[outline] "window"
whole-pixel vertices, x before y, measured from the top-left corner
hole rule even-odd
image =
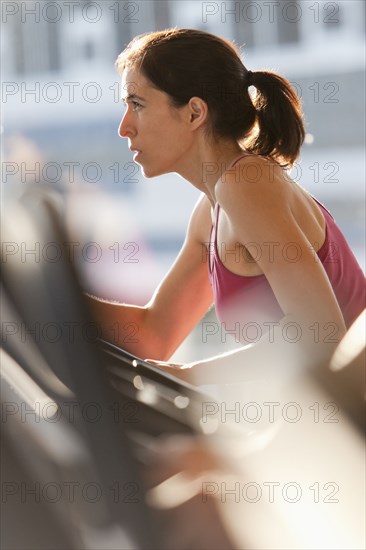
[[[338,28],[342,25],[342,8],[340,2],[328,2],[322,6],[322,22],[324,27],[327,31],[331,31]]]
[[[285,44],[299,42],[299,23],[301,19],[301,13],[302,15],[301,7],[298,2],[290,1],[281,1],[278,10],[277,22],[278,38],[278,44]]]
[[[31,21],[24,24],[18,19],[14,23],[14,27],[15,70],[18,75],[50,71],[56,71],[60,69],[59,32],[59,26],[43,20],[36,22]]]

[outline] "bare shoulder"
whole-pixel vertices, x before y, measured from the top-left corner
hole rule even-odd
[[[288,200],[289,182],[290,180],[285,170],[276,162],[269,158],[252,154],[244,157],[230,170],[223,173],[216,187],[216,196],[221,205],[224,209],[229,209],[245,205],[256,210],[256,207],[263,209],[267,205],[273,209],[277,205],[283,206]]]
[[[200,244],[205,243],[209,240],[209,238],[211,227],[211,205],[206,195],[202,193],[197,202],[194,208],[189,221],[187,232],[187,239]]]
[[[255,155],[248,155],[237,163],[233,169],[224,173],[217,185],[216,196],[236,232],[239,238],[244,236],[249,240],[257,235],[265,234],[269,237],[279,230],[288,232],[300,229],[306,237],[310,243],[314,243],[315,251],[319,246],[315,243],[323,243],[325,236],[325,222],[324,217],[319,207],[309,194],[292,180],[285,169],[276,162],[268,158]]]

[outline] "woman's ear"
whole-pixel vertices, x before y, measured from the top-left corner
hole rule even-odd
[[[205,101],[198,97],[194,97],[190,99],[189,104],[190,118],[190,122],[195,122],[201,124],[206,121],[208,113],[207,105]]]

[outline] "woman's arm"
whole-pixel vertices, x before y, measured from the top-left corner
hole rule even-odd
[[[186,239],[176,260],[168,273],[158,287],[149,303],[142,307],[105,301],[91,296],[86,296],[93,316],[101,328],[103,338],[140,357],[150,357],[154,359],[167,360],[174,352],[206,312],[213,302],[212,292],[207,275],[207,252],[203,243],[208,242],[211,224],[210,205],[206,197],[202,194],[194,209],[188,227]]]
[[[308,338],[311,343],[312,340],[316,351],[309,351],[309,346],[304,346],[304,337],[302,342],[297,339],[300,332],[300,325],[288,315],[278,322],[271,323],[270,330],[261,337],[258,342],[249,344],[240,348],[199,361],[186,364],[181,364],[157,361],[151,361],[152,364],[188,383],[197,385],[218,384],[231,384],[256,381],[270,382],[277,383],[307,367],[313,367],[326,361],[331,357],[335,345],[332,341],[319,344],[316,332],[312,331]]]
[[[225,181],[218,184],[216,195],[231,224],[232,231],[243,246],[254,243],[261,252],[258,256],[257,263],[270,285],[284,314],[284,318],[278,323],[272,325],[269,331],[256,343],[222,355],[187,365],[195,368],[179,370],[165,366],[166,370],[186,380],[201,384],[233,382],[265,376],[287,365],[304,366],[327,362],[346,330],[344,320],[330,282],[321,262],[292,211],[289,196],[292,184],[287,181],[281,168],[259,157],[250,157],[251,168],[257,176],[254,181],[248,182],[233,173],[226,174]],[[291,248],[296,251],[296,260],[283,252]]]
[[[261,252],[256,261],[269,283],[284,314],[302,327],[302,340],[305,345],[311,344],[311,332],[315,322],[319,327],[319,340],[324,342],[329,331],[326,323],[333,323],[336,328],[338,340],[345,334],[345,322],[327,274],[308,237],[312,232],[312,225],[316,221],[306,224],[301,218],[302,214],[296,211],[295,202],[294,182],[290,182],[280,167],[260,157],[253,157],[250,161],[251,165],[256,165],[257,179],[253,182],[248,182],[229,173],[226,178],[225,185],[221,184],[218,190],[219,200],[229,219],[239,242],[244,246],[248,243],[255,243]],[[245,158],[243,164],[249,161]]]

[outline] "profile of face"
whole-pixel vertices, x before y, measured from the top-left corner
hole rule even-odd
[[[122,99],[126,105],[126,110],[119,127],[119,136],[128,139],[129,148],[136,151],[134,155],[134,161],[141,166],[143,175],[148,178],[171,172],[180,172],[189,157],[189,151],[193,148],[196,137],[192,125],[192,106],[191,102],[183,107],[175,108],[170,104],[168,95],[164,92],[155,88],[141,72],[131,68],[124,71],[122,77]]]

